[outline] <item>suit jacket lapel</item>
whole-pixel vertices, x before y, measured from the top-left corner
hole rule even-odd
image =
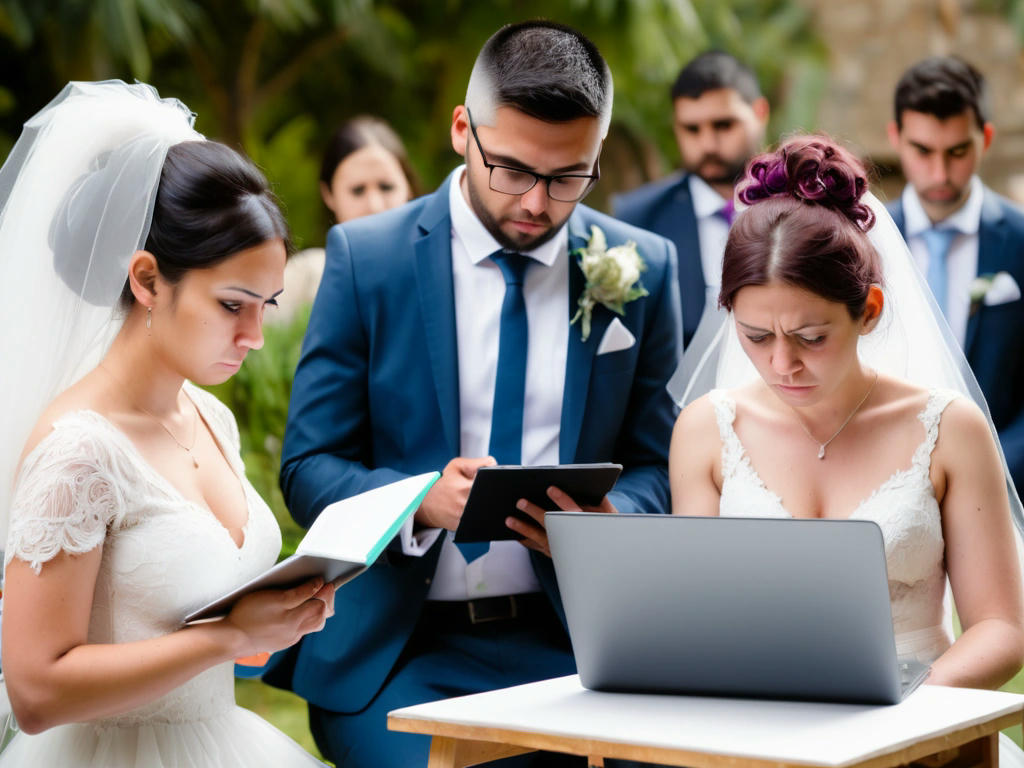
[[[590,335],[586,342],[582,342],[580,321],[569,327],[565,382],[560,426],[559,459],[561,463],[574,463],[589,390],[590,375],[597,348],[611,320],[611,312],[599,305],[593,311]],[[585,278],[573,251],[586,245],[589,233],[584,217],[578,211],[573,213],[568,222],[570,263],[569,268],[569,319],[576,313],[578,299],[585,287]]]
[[[684,332],[690,337],[694,332],[703,312],[707,290],[707,284],[703,271],[697,223],[687,175],[684,176],[675,193],[675,203],[671,208],[676,231],[671,239],[677,243],[697,245],[695,252],[684,253],[681,248],[678,253],[679,279],[682,303]]]
[[[449,203],[449,188],[453,174],[436,191],[417,222],[420,236],[414,243],[414,254],[420,305],[432,371],[446,440],[452,456],[459,454],[460,440],[457,343],[451,250],[451,233]]]
[[[978,238],[978,254],[977,275],[997,273],[1003,263],[1006,244],[1006,234],[1001,210],[995,197],[986,188],[983,192],[983,199]],[[969,316],[966,330],[964,346],[965,356],[970,359],[973,345],[977,335],[980,315],[985,309],[982,305],[975,313]]]

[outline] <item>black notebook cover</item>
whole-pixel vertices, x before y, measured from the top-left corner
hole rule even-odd
[[[500,540],[516,540],[521,537],[505,525],[505,520],[509,515],[534,523],[532,519],[514,506],[519,499],[525,498],[546,511],[556,510],[558,506],[546,495],[547,488],[554,486],[563,490],[580,506],[595,506],[612,489],[622,469],[622,465],[611,463],[597,463],[550,466],[489,466],[478,469],[459,525],[453,538],[457,542],[478,542]]]

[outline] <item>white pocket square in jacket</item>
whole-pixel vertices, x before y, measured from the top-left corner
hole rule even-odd
[[[616,317],[612,321],[607,328],[598,347],[597,355],[602,355],[628,349],[633,346],[636,342],[634,335],[628,330],[620,320]]]
[[[1022,294],[1019,286],[1011,274],[1004,270],[994,274],[984,274],[977,277],[970,285],[971,302],[974,307],[981,303],[987,306],[993,306],[1007,303],[1021,299]]]

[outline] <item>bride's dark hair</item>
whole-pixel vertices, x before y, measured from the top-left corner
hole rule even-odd
[[[284,241],[287,253],[291,252],[289,229],[265,177],[252,162],[227,146],[213,141],[187,141],[170,146],[163,166],[145,249],[155,255],[161,276],[170,283],[178,283],[188,270],[212,267],[241,251],[276,238]],[[121,294],[121,307],[129,307],[135,301],[127,280]]]
[[[861,199],[867,188],[867,174],[862,164],[848,151],[824,136],[805,136],[791,139],[775,152],[753,158],[738,189],[738,199],[748,206],[733,223],[724,253],[719,304],[730,311],[736,294],[743,286],[767,284],[773,280],[802,288],[826,299],[845,304],[853,319],[862,315],[871,284],[881,284],[881,271],[878,256],[865,233],[874,225],[874,213]]]

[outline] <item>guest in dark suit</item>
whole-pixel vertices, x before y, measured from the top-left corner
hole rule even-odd
[[[984,78],[973,66],[955,56],[924,59],[902,75],[895,92],[895,118],[888,126],[889,139],[898,152],[907,185],[890,209],[953,332],[962,347],[987,400],[1010,471],[1018,490],[1024,489],[1024,307],[1019,286],[1024,285],[1024,211],[982,184],[976,173],[979,161],[992,142],[995,127],[989,122]]]
[[[616,217],[673,240],[678,254],[684,342],[688,346],[710,295],[714,305],[721,279],[722,256],[732,217],[733,185],[742,175],[747,162],[762,148],[770,109],[753,73],[729,54],[713,50],[696,57],[681,70],[671,90],[674,113],[674,130],[684,170],[662,180],[653,182],[612,200]]]
[[[545,21],[503,27],[483,46],[470,77],[465,104],[453,109],[452,146],[465,160],[437,191],[395,210],[336,226],[329,232],[325,274],[316,300],[294,384],[283,449],[282,486],[291,514],[307,527],[327,504],[418,472],[444,470],[407,527],[368,572],[340,590],[327,628],[275,667],[267,680],[290,687],[310,702],[311,731],[324,754],[342,766],[404,766],[426,764],[428,738],[386,731],[386,712],[398,707],[575,672],[539,509],[529,509],[538,524],[506,523],[524,539],[466,547],[452,542],[476,469],[483,465],[615,461],[624,465],[623,475],[598,510],[659,513],[668,511],[667,453],[675,411],[664,386],[679,362],[681,342],[675,255],[672,243],[577,204],[598,178],[600,147],[611,117],[611,74],[597,49],[576,31]],[[648,294],[628,302],[621,317],[600,304],[593,308],[589,335],[571,321],[586,281],[574,251],[586,244],[598,226],[611,247],[633,239],[646,266],[641,281]],[[552,508],[575,506],[564,494],[554,493]]]

